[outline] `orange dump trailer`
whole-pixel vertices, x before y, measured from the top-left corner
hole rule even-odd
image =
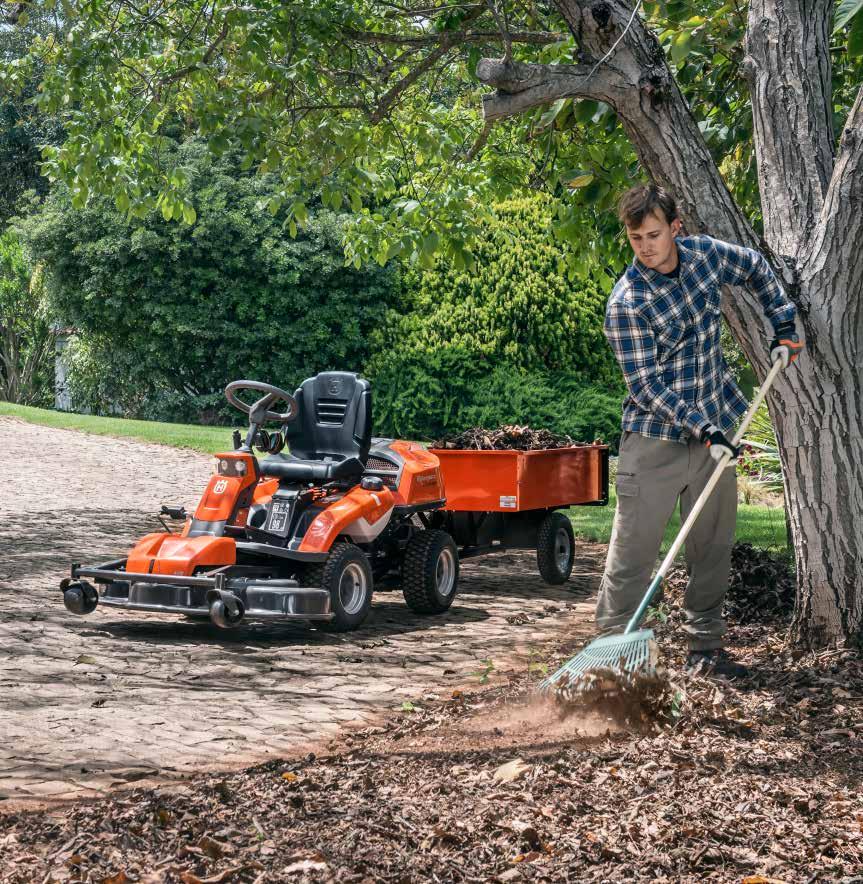
[[[548,583],[559,584],[568,579],[574,560],[574,537],[570,520],[561,510],[576,505],[608,505],[608,445],[592,444],[577,447],[528,451],[496,450],[429,449],[440,461],[446,500],[444,507],[433,515],[434,522],[452,535],[459,547],[460,558],[515,548],[536,548],[539,572]]]

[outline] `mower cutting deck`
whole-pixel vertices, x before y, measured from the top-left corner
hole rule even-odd
[[[162,515],[183,523],[181,530],[147,534],[125,558],[90,566],[74,565],[61,587],[68,611],[88,615],[100,605],[146,612],[180,614],[193,618],[207,618],[220,627],[233,627],[246,620],[315,621],[330,631],[356,629],[368,616],[373,590],[400,587],[410,608],[420,614],[441,614],[449,608],[457,592],[460,554],[453,533],[462,547],[461,557],[513,546],[537,545],[540,572],[550,584],[565,581],[572,567],[573,543],[570,521],[554,509],[574,503],[601,503],[607,500],[607,447],[594,446],[547,452],[471,452],[474,466],[445,478],[440,455],[410,441],[371,438],[371,394],[368,382],[349,372],[325,372],[305,381],[294,394],[255,381],[236,381],[226,387],[227,400],[250,416],[245,441],[235,432],[234,450],[216,455],[217,467],[193,515],[180,508],[162,507]],[[477,455],[518,455],[507,470],[490,471],[491,459],[476,463]],[[265,395],[248,404],[240,394],[251,391]],[[451,482],[456,511],[445,497]],[[281,427],[275,432],[264,429],[272,421]],[[278,402],[285,403],[284,412],[270,410]],[[253,449],[268,455],[259,461]]]

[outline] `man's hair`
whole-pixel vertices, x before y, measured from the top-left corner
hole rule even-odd
[[[674,198],[661,187],[654,185],[637,185],[623,194],[618,203],[618,215],[621,221],[628,227],[640,227],[646,217],[659,210],[669,224],[677,217],[677,208]]]

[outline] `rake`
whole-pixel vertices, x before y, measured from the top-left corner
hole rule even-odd
[[[538,685],[541,692],[557,686],[574,686],[588,674],[598,670],[611,670],[626,674],[633,674],[640,671],[651,674],[655,671],[657,653],[653,630],[638,628],[649,605],[730,459],[730,455],[723,455],[651,582],[645,594],[622,634],[605,636],[593,640],[578,654]],[[737,446],[782,367],[781,359],[775,362],[742,421],[732,441],[733,445]]]

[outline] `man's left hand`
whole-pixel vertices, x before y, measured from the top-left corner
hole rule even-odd
[[[793,322],[782,324],[776,329],[775,336],[770,345],[770,355],[771,363],[775,363],[776,359],[781,359],[784,370],[798,357],[804,346],[796,332],[796,327]]]

